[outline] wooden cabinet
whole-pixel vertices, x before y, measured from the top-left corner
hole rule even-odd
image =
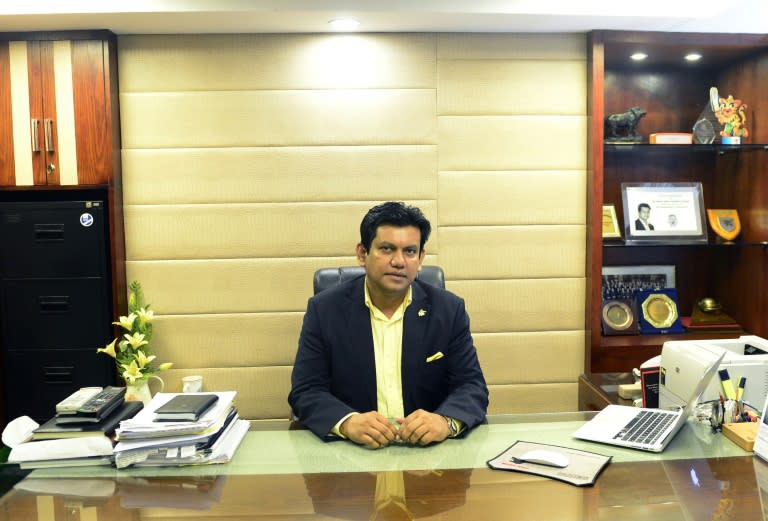
[[[64,33],[0,35],[0,147],[0,186],[56,185],[90,185],[107,184],[113,176],[119,139],[118,119],[113,103],[115,56],[115,36],[102,32],[70,34]]]
[[[695,303],[704,296],[718,299],[727,313],[736,319],[748,333],[768,337],[766,271],[768,267],[768,146],[768,93],[764,82],[768,75],[768,35],[707,34],[598,31],[589,34],[588,45],[589,98],[587,291],[586,302],[586,372],[627,371],[659,352],[667,339],[728,338],[738,334],[717,333],[703,334],[604,336],[601,331],[601,275],[603,266],[674,265],[680,315],[690,315]],[[732,208],[738,211],[742,225],[742,233],[731,245],[718,240],[710,228],[708,243],[696,245],[657,244],[640,246],[602,239],[602,204],[613,204],[617,211],[620,227],[624,230],[621,183],[701,182],[705,208]],[[747,123],[751,136],[741,145],[648,145],[648,135],[655,132],[690,132],[708,102],[710,86],[718,87],[721,96],[733,95],[748,104]],[[604,117],[638,105],[648,112],[636,127],[643,140],[637,144],[604,144]],[[695,51],[703,56],[698,62],[686,62],[684,56]],[[637,51],[647,54],[645,61],[633,62],[629,56]]]
[[[100,201],[106,222],[103,286],[88,302],[103,314],[96,322],[104,322],[100,337],[113,338],[110,323],[113,317],[126,312],[125,252],[122,201],[116,38],[109,30],[35,33],[0,33],[0,203],[18,203],[48,205],[76,201]],[[67,395],[90,374],[87,365],[79,364],[62,348],[56,351],[46,342],[33,342],[29,333],[28,344],[16,349],[13,333],[20,329],[4,319],[5,329],[0,330],[0,374],[5,376],[0,389],[6,388],[14,379],[26,382],[29,389],[37,389],[46,377],[40,373],[39,366],[76,366],[82,378],[71,378],[61,384],[60,395]],[[43,286],[34,289],[41,295],[63,295],[62,290],[55,286],[67,277],[68,292],[73,295],[88,294],[87,284],[77,284],[75,275],[63,273],[63,264],[43,254],[41,262],[54,270],[38,282]],[[0,273],[3,284],[0,290],[0,302],[7,302],[19,284],[15,275]],[[89,340],[67,348],[87,350],[86,362],[98,364],[93,343]],[[94,310],[82,311],[78,319],[74,305],[71,324],[89,323],[90,330],[97,328],[88,321]],[[0,428],[7,419],[7,398],[0,390]],[[8,254],[21,249],[20,240],[6,237]],[[67,236],[79,223],[59,225]],[[7,305],[0,312],[10,317],[11,306]],[[48,359],[34,349],[51,351]]]

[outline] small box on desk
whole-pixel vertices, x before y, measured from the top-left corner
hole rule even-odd
[[[690,133],[664,132],[659,133],[653,133],[649,135],[649,144],[665,144],[678,145],[693,144],[693,135]]]

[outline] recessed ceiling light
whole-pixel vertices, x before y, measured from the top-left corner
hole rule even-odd
[[[353,31],[359,28],[360,24],[358,20],[351,18],[340,18],[334,19],[328,22],[331,28],[336,31]]]
[[[689,53],[684,57],[685,59],[686,60],[691,62],[700,60],[702,57],[702,55],[698,53]]]
[[[645,60],[648,56],[647,54],[640,52],[636,52],[630,56],[631,59],[635,61],[640,61]]]

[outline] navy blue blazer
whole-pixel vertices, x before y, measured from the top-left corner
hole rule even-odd
[[[299,421],[321,438],[326,437],[341,418],[351,412],[366,412],[378,409],[373,341],[369,311],[364,302],[364,275],[347,282],[321,292],[310,299],[304,319],[292,377],[292,388],[287,400]],[[416,280],[412,285],[412,302],[405,311],[403,328],[402,379],[404,410],[406,416],[415,410],[422,409],[462,420],[468,429],[485,420],[488,402],[488,389],[478,361],[463,300],[447,291]],[[428,363],[427,358],[440,352],[444,355]]]

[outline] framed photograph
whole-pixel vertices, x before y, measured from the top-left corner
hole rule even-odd
[[[603,266],[602,271],[602,294],[603,300],[618,299],[632,299],[639,290],[661,290],[667,288],[675,288],[675,265],[642,265],[640,266]]]
[[[625,240],[627,244],[640,243],[707,243],[707,230],[702,187],[701,183],[621,183],[624,213]]]
[[[602,205],[602,238],[621,238],[621,234],[614,205],[610,204]]]

